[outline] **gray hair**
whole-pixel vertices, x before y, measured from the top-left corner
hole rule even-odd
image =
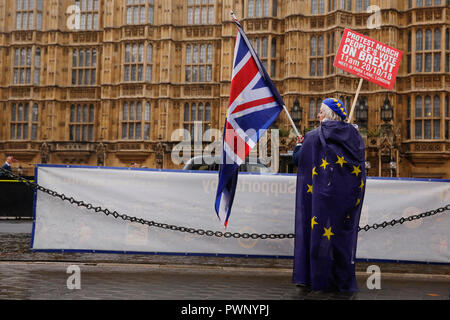
[[[326,120],[343,121],[343,119],[336,113],[333,110],[323,103],[321,104],[320,110],[324,113],[325,117]]]

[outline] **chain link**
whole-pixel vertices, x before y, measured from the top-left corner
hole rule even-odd
[[[103,213],[107,216],[110,215],[117,219],[119,218],[126,221],[141,223],[141,224],[168,230],[200,235],[201,236],[232,238],[255,239],[291,239],[295,237],[295,234],[276,234],[236,233],[216,231],[182,227],[153,221],[118,213],[117,211],[111,211],[108,209],[93,205],[80,200],[75,199],[46,188],[36,183],[30,181],[24,178],[2,168],[0,168],[0,173],[1,173],[19,181],[34,189],[45,193],[62,200],[67,201],[71,204],[76,205],[98,213]],[[384,228],[388,226],[393,226],[397,224],[402,224],[407,221],[412,221],[442,213],[446,211],[450,211],[450,204],[443,207],[418,214],[409,216],[405,218],[395,219],[362,227],[358,227],[358,232],[363,231],[368,231],[371,229],[375,229]]]

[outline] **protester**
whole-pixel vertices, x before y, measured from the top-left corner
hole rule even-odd
[[[347,112],[342,102],[336,99],[328,98],[323,101],[318,115],[320,126],[297,139],[297,144],[294,150],[293,161],[298,167],[297,178],[293,282],[303,289],[317,291],[330,291],[353,292],[358,290],[355,275],[355,258],[359,220],[365,192],[364,143],[356,127],[343,121],[347,118]]]

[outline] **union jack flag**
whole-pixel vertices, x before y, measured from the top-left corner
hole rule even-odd
[[[236,189],[239,165],[243,163],[252,149],[256,146],[259,139],[276,119],[283,108],[284,104],[279,94],[245,34],[239,22],[234,18],[238,31],[234,53],[234,61],[227,117],[224,127],[222,161],[219,173],[219,179],[215,205],[216,212],[220,220],[227,226]]]

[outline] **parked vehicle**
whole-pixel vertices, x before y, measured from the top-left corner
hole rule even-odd
[[[183,168],[183,170],[192,170],[215,171],[219,171],[222,158],[219,156],[198,156],[192,158],[187,162]],[[241,164],[238,170],[242,172],[263,173],[273,173],[271,168],[266,166],[257,159],[256,163],[254,159],[250,160],[247,157],[245,163]]]

